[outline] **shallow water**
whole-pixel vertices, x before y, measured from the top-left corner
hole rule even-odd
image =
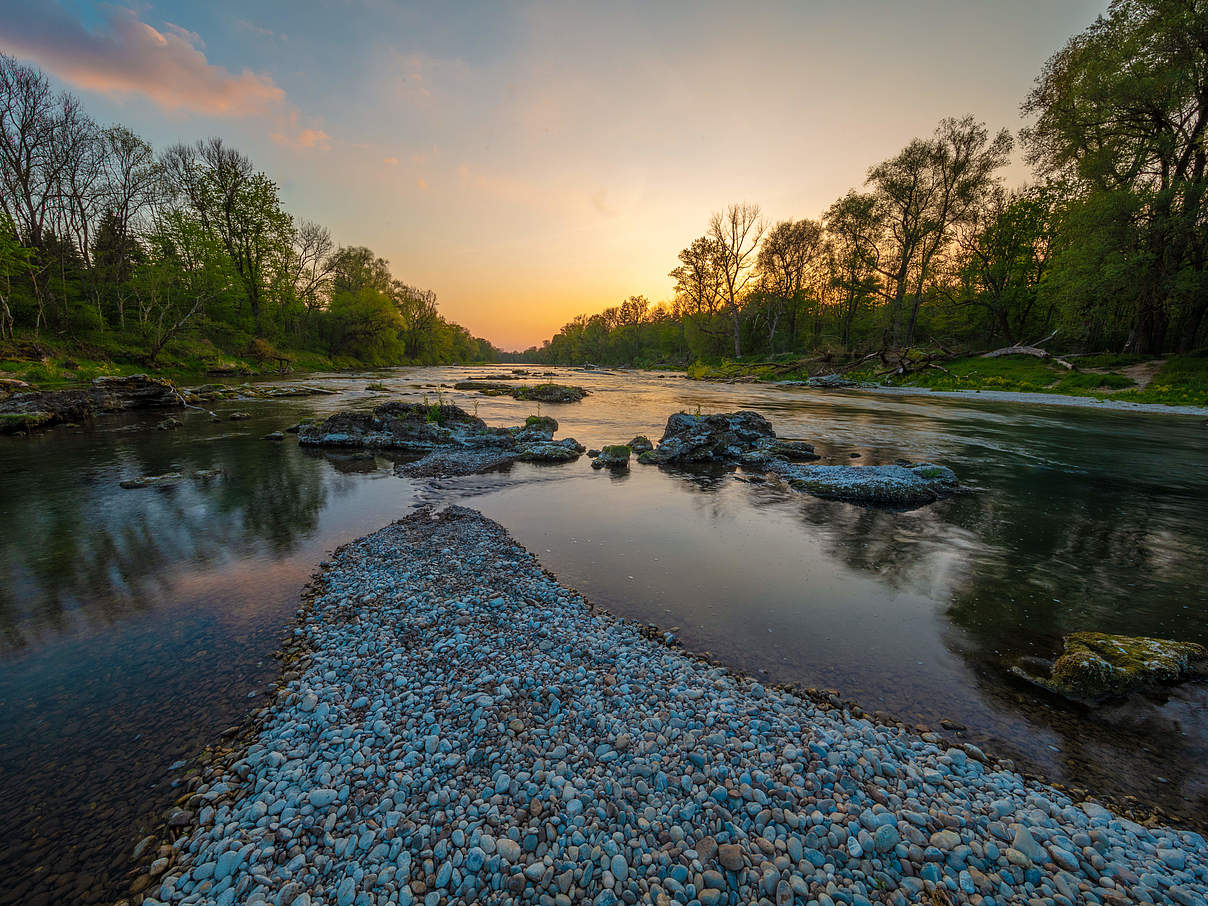
[[[1132,794],[1195,824],[1208,809],[1208,689],[1195,684],[1091,714],[1039,698],[1010,680],[1005,668],[1020,656],[1052,657],[1064,632],[1089,629],[1207,641],[1208,433],[1195,418],[907,396],[693,383],[671,376],[560,373],[594,392],[581,403],[541,408],[589,447],[658,434],[672,411],[758,409],[786,436],[812,440],[827,461],[873,463],[905,457],[949,464],[976,492],[903,514],[819,500],[725,472],[687,473],[637,466],[625,476],[592,471],[585,460],[562,466],[523,465],[488,475],[413,484],[393,476],[389,460],[310,452],[262,437],[304,416],[390,398],[362,390],[369,379],[383,381],[404,398],[436,400],[437,384],[491,369],[404,369],[306,379],[342,391],[338,396],[214,403],[215,412],[251,411],[252,420],[213,422],[192,410],[178,432],[147,430],[157,418],[104,417],[92,426],[0,441],[0,806],[7,818],[0,831],[0,903],[106,902],[121,894],[131,848],[170,803],[171,763],[194,754],[246,714],[278,672],[272,653],[292,623],[299,591],[326,551],[405,514],[414,502],[463,502],[500,521],[566,583],[622,616],[677,627],[686,647],[775,680],[832,689],[872,710],[938,729],[945,718],[967,729],[948,732],[1056,780],[1118,797]],[[536,404],[442,391],[495,425],[519,423]],[[224,476],[165,489],[121,490],[122,477],[220,466]]]

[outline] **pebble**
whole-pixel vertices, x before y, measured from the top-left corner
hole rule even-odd
[[[240,903],[280,906],[449,906],[478,903],[709,906],[732,904],[846,906],[967,901],[974,904],[1173,903],[1204,906],[1208,880],[1208,846],[1200,835],[1162,826],[1144,827],[945,744],[934,734],[919,735],[711,665],[648,637],[641,626],[602,613],[550,576],[501,527],[471,510],[451,506],[438,514],[426,509],[340,549],[325,562],[301,616],[287,678],[260,714],[258,730],[232,754],[209,765],[195,796],[168,817],[180,835],[169,850],[140,842],[140,856],[157,859],[143,906],[225,906]]]

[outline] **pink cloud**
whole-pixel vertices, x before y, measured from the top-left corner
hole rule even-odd
[[[311,126],[305,127],[301,126],[297,111],[291,111],[281,118],[279,129],[271,134],[272,139],[280,145],[297,149],[310,149],[329,150],[331,146],[331,136],[320,128]]]
[[[207,61],[200,37],[177,26],[166,25],[160,30],[140,20],[134,11],[120,7],[106,7],[105,23],[91,32],[57,6],[34,4],[7,5],[0,15],[0,42],[9,53],[30,59],[78,89],[114,96],[143,95],[165,109],[221,116],[250,116],[278,109],[286,96],[270,77],[245,68],[237,74]]]

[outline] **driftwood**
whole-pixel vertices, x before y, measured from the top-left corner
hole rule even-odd
[[[1069,370],[1073,370],[1075,366],[1066,360],[1035,346],[1009,346],[981,354],[980,358],[995,358],[1008,355],[1025,355],[1053,361]]]

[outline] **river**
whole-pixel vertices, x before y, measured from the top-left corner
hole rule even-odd
[[[948,464],[974,492],[904,513],[824,501],[722,471],[687,473],[636,465],[624,475],[593,471],[587,461],[553,466],[518,464],[503,472],[432,482],[395,478],[390,460],[308,450],[263,438],[303,417],[398,398],[452,400],[494,424],[518,424],[536,404],[439,390],[440,385],[501,368],[397,369],[289,379],[338,390],[338,395],[212,404],[222,420],[188,409],[178,431],[155,431],[156,416],[104,416],[89,425],[0,440],[0,806],[0,903],[111,902],[125,892],[132,849],[173,800],[173,765],[215,742],[257,704],[279,671],[272,654],[292,624],[300,590],[325,553],[426,503],[462,502],[501,522],[561,580],[621,616],[677,629],[685,648],[775,681],[834,690],[866,708],[970,742],[1050,779],[1117,799],[1132,796],[1202,830],[1208,798],[1208,687],[1196,683],[1089,712],[1041,698],[1006,673],[1018,657],[1054,657],[1064,633],[1086,629],[1208,642],[1208,431],[1193,417],[869,392],[690,382],[677,375],[559,371],[557,380],[591,389],[585,401],[540,408],[588,447],[623,442],[641,432],[656,440],[671,412],[754,409],[769,417],[781,436],[811,440],[827,462],[880,463],[902,457]],[[123,490],[124,477],[218,467],[222,477],[160,489]],[[370,380],[388,385],[390,395],[364,390]],[[252,413],[242,422],[224,418],[235,409]]]

